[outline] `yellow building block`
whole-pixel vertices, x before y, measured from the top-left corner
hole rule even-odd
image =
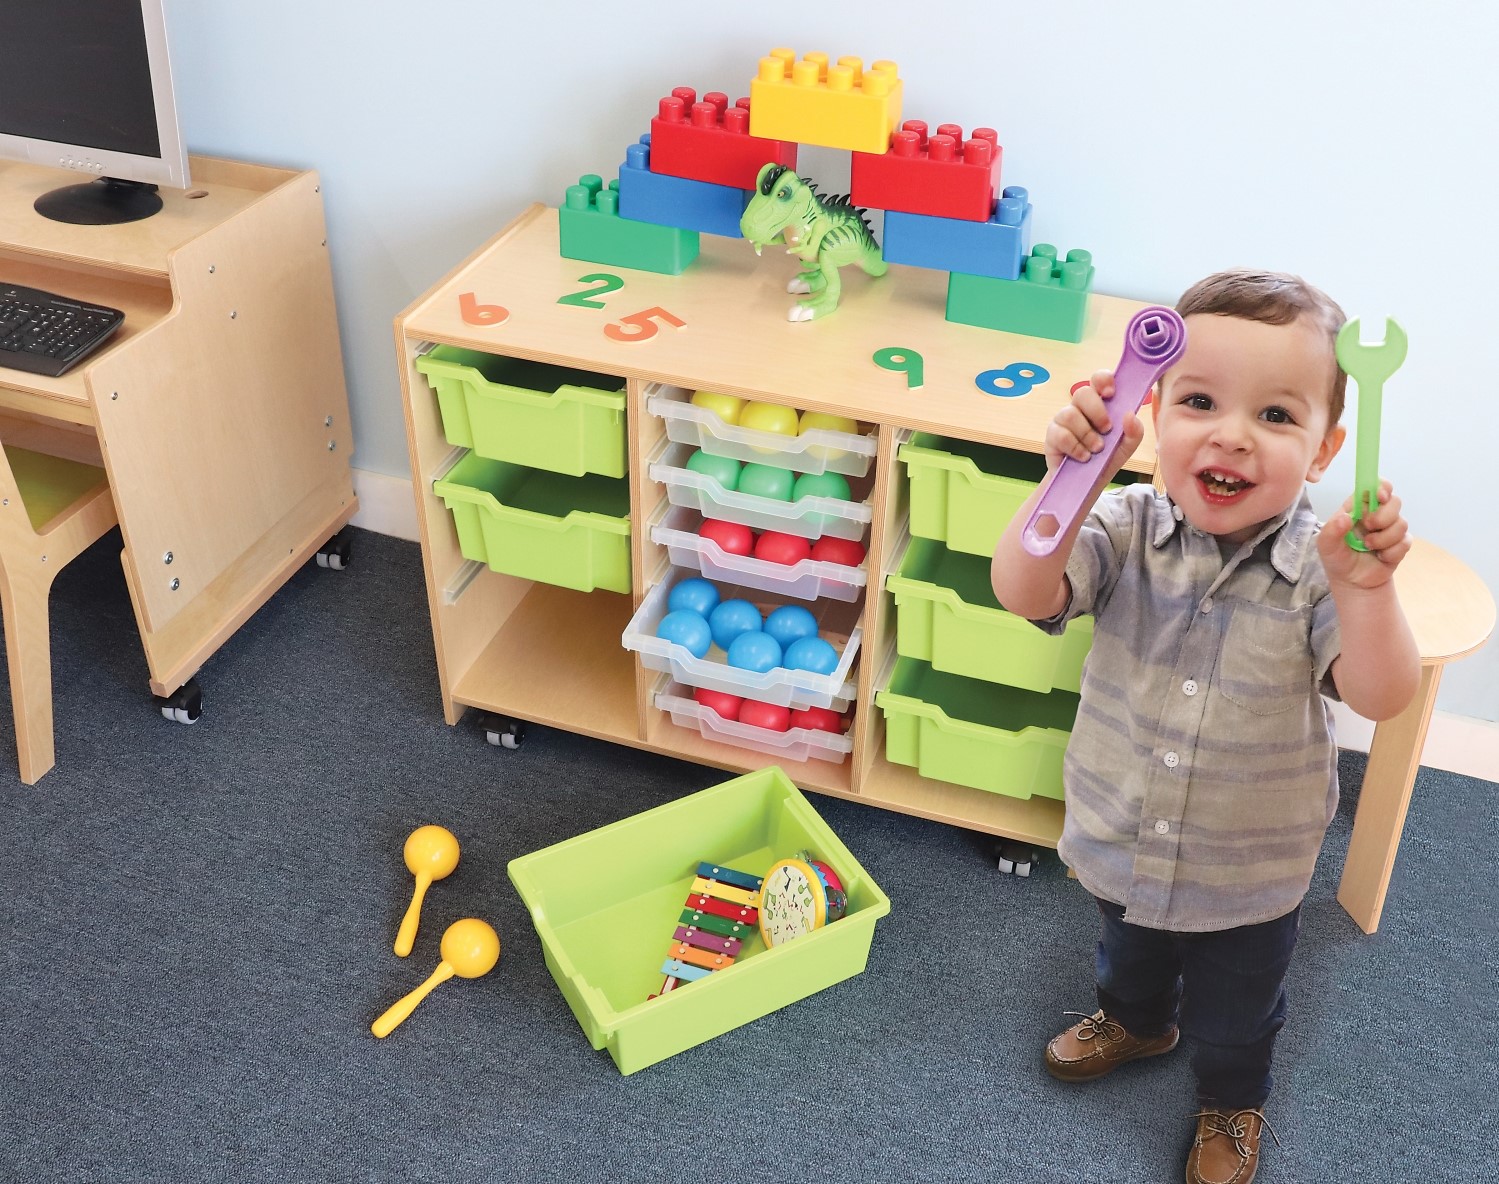
[[[752,81],[750,99],[750,135],[860,152],[883,153],[889,148],[891,135],[900,126],[903,90],[894,61],[875,61],[866,72],[859,57],[842,57],[830,66],[828,54],[810,53],[799,60],[791,49],[776,49],[760,61],[758,77]]]

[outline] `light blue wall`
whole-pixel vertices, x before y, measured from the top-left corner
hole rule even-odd
[[[516,3],[512,0],[167,0],[180,115],[192,151],[319,169],[323,178],[355,428],[357,466],[391,475],[409,472],[391,326],[396,314],[533,200],[553,203],[582,171],[611,174],[664,95],[677,84],[746,95],[758,58],[775,46],[897,60],[905,82],[906,116],[998,128],[1007,180],[1031,189],[1038,239],[1094,251],[1101,291],[1169,302],[1201,274],[1238,263],[1302,272],[1368,323],[1394,312],[1410,334],[1411,356],[1385,396],[1382,469],[1398,484],[1415,530],[1464,558],[1499,590],[1499,550],[1492,515],[1499,478],[1485,344],[1496,258],[1495,102],[1489,88],[1499,22],[1490,3],[1272,0],[1234,6],[1169,0],[818,4]],[[1445,674],[1440,707],[1487,720],[1499,719],[1499,644]],[[1352,488],[1351,447],[1317,492],[1323,513]],[[818,178],[828,190],[845,182],[830,158]]]

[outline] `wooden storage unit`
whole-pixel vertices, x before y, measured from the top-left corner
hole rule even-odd
[[[557,211],[538,205],[529,209],[398,317],[395,330],[445,718],[456,724],[468,707],[567,729],[739,772],[758,769],[776,758],[706,738],[653,704],[671,681],[621,645],[621,637],[648,593],[671,572],[669,548],[651,535],[693,511],[669,503],[667,487],[650,475],[674,447],[666,419],[647,410],[698,388],[855,418],[875,441],[874,461],[851,484],[868,512],[866,582],[851,605],[863,640],[851,675],[856,687],[849,758],[783,762],[788,775],[803,788],[1053,847],[1061,831],[1062,803],[1046,796],[1016,798],[927,779],[886,759],[884,718],[873,702],[881,673],[894,666],[894,599],[884,590],[908,516],[907,477],[896,453],[913,431],[1037,454],[1047,424],[1080,378],[1117,363],[1127,321],[1143,304],[1105,296],[1092,297],[1087,334],[1078,345],[999,333],[944,321],[946,274],[895,266],[879,281],[847,268],[842,307],[826,319],[797,325],[786,321],[793,262],[772,252],[759,259],[744,242],[704,235],[700,258],[680,277],[592,265],[559,256]],[[437,400],[416,359],[439,344],[625,379],[630,493],[632,595],[574,591],[510,577],[463,558],[451,516],[432,486],[465,455],[445,439]],[[1050,379],[1015,398],[984,393],[975,379],[1014,362],[1046,369]],[[905,374],[877,366],[872,355],[888,347],[920,353],[925,384],[910,391]],[[1154,451],[1148,438],[1129,467],[1150,476]]]

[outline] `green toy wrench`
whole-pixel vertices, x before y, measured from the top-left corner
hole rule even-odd
[[[1361,342],[1358,318],[1345,323],[1337,334],[1335,351],[1338,364],[1358,385],[1355,493],[1351,517],[1356,526],[1365,513],[1378,509],[1379,465],[1379,442],[1383,383],[1399,369],[1407,356],[1407,336],[1395,320],[1387,317],[1383,342],[1367,345]],[[1348,545],[1359,552],[1368,550],[1355,528],[1346,535]]]

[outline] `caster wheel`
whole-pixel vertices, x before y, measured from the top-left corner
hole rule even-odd
[[[195,679],[190,679],[184,685],[168,696],[153,696],[155,702],[164,718],[174,722],[190,725],[198,721],[202,713],[202,691]]]
[[[342,570],[350,565],[352,557],[352,538],[347,530],[341,530],[320,548],[316,555],[316,561],[319,566],[335,570]]]
[[[525,736],[525,725],[523,721],[503,716],[486,716],[483,721],[483,725],[487,742],[493,746],[515,749],[521,745]]]
[[[996,868],[1001,873],[1026,877],[1030,876],[1034,865],[1040,858],[1039,852],[1028,844],[1013,840],[999,840],[996,846]]]

